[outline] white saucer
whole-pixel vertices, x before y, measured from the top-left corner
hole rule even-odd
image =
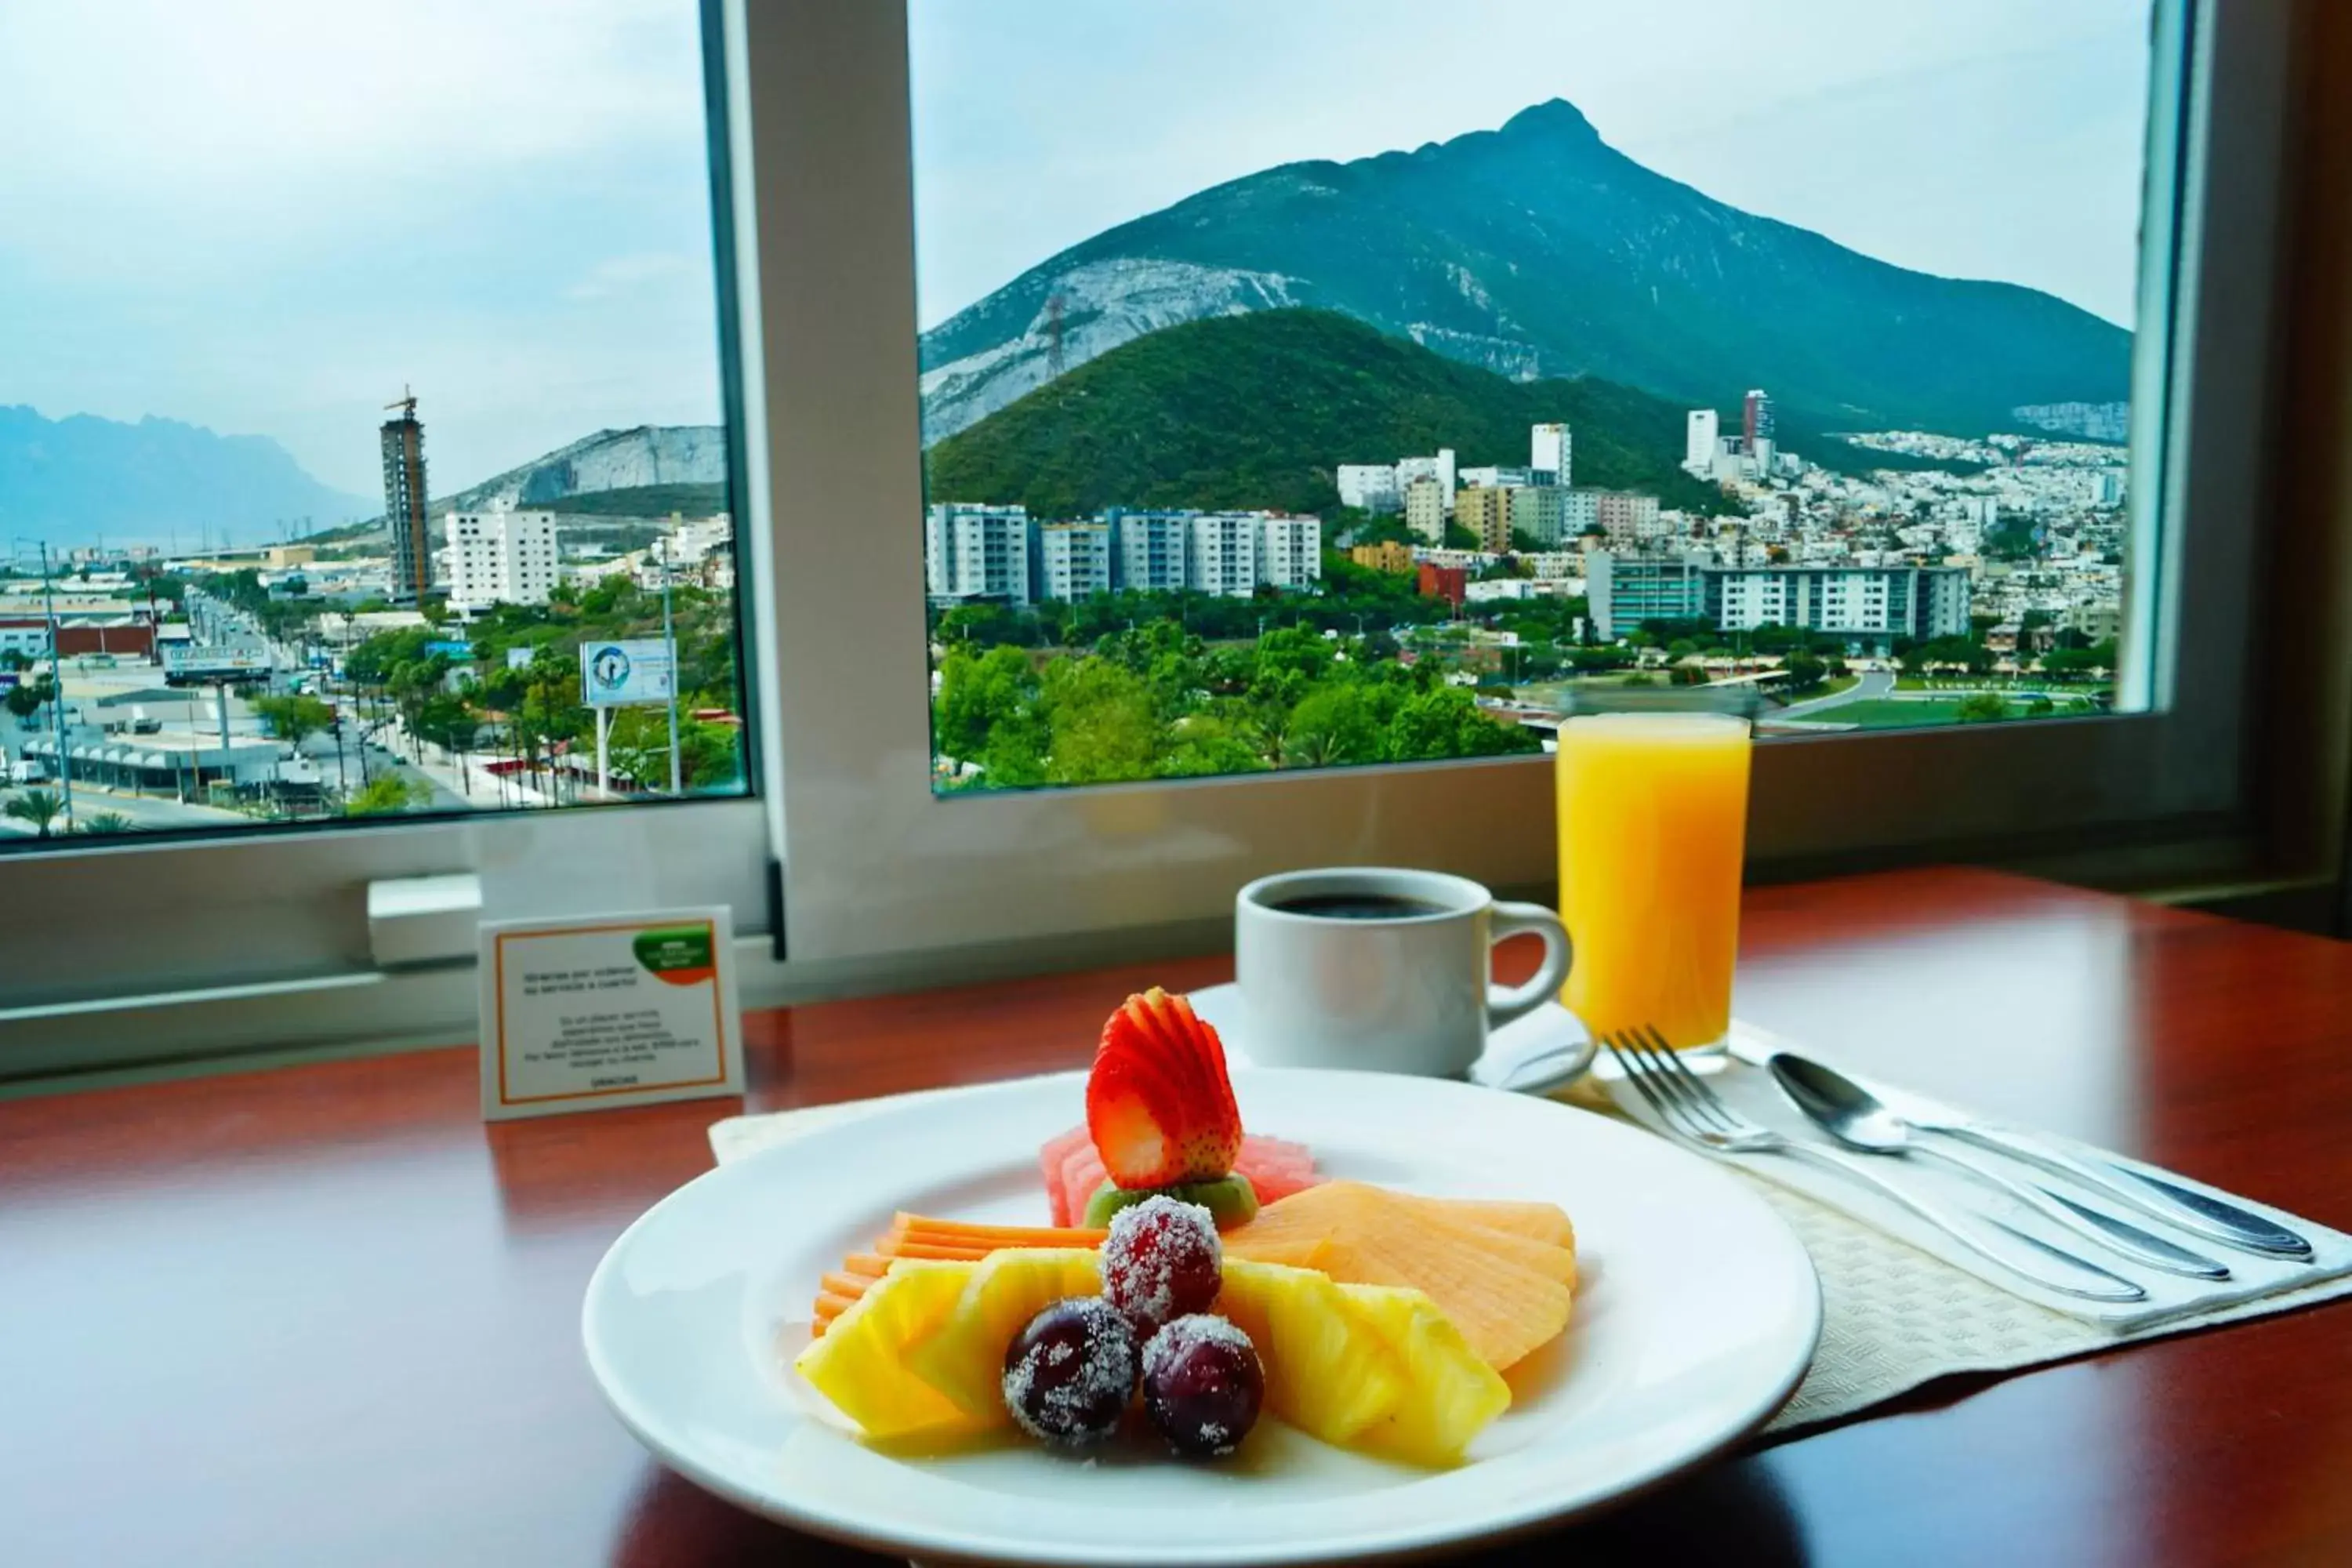
[[[1518,1019],[1490,1031],[1486,1052],[1471,1069],[1468,1081],[1486,1088],[1550,1092],[1582,1076],[1591,1064],[1595,1047],[1580,1022],[1561,1005],[1547,1002]],[[1196,1012],[1216,1029],[1230,1059],[1237,1066],[1255,1064],[1238,985],[1228,983],[1191,992],[1190,999]]]

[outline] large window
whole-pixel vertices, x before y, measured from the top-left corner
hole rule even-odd
[[[1534,752],[1565,713],[1635,688],[1694,687],[1748,704],[1771,731],[1823,735],[2115,711],[2138,500],[2154,508],[2159,454],[2130,446],[2152,104],[2176,101],[2183,80],[2148,0],[1860,6],[1840,0],[1644,6],[1603,0],[1474,0],[1465,5],[913,0],[908,14],[926,507],[923,533],[939,788],[961,791]]]
[[[311,560],[115,570],[179,579],[143,618],[167,645],[257,648],[268,676],[163,686],[187,712],[86,691],[136,656],[51,650],[47,596],[75,583],[74,541],[26,523],[20,447],[0,449],[12,587],[42,583],[19,689],[65,665],[59,696],[19,699],[116,748],[180,727],[317,767],[317,794],[76,784],[75,828],[109,793],[277,826],[38,837],[17,816],[0,925],[0,1069],[339,1036],[463,1038],[473,1002],[463,966],[389,970],[367,913],[374,883],[472,870],[485,914],[727,902],[747,937],[746,996],[920,983],[1218,941],[1249,877],[1315,862],[1416,863],[1533,890],[1553,872],[1547,722],[1595,692],[1693,682],[1765,709],[1748,836],[1754,862],[2136,847],[2174,867],[2224,866],[2249,806],[2249,736],[2288,32],[2283,8],[2206,4],[1791,7],[1663,31],[1645,7],[1595,4],[719,0],[549,8],[413,5],[363,19],[232,5],[92,33],[58,9],[1,16],[0,369],[56,455],[86,428],[169,437],[146,413],[274,440],[273,468],[359,497],[352,519],[272,501],[232,551],[309,542]],[[488,542],[498,508],[439,504],[522,469],[540,476],[510,510],[556,514],[549,604],[392,605],[428,623],[350,637],[356,601],[276,636],[350,551],[383,572]],[[670,795],[667,702],[613,710],[600,787],[583,648],[661,642],[664,579],[686,681],[677,803],[661,810],[481,809]],[[680,468],[585,462],[572,442],[719,424],[728,439]],[[736,525],[742,637],[719,582],[684,577],[715,507]],[[341,832],[379,767],[436,793]],[[463,701],[475,797],[435,721]],[[425,497],[423,540],[383,522],[404,493]],[[12,765],[45,730],[8,730]]]
[[[703,35],[696,6],[673,0],[604,0],[564,7],[428,4],[374,9],[252,4],[8,7],[0,28],[0,852],[115,839],[740,794],[749,786],[733,518],[722,386]]]

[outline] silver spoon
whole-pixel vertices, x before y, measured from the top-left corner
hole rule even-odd
[[[1990,1166],[1921,1142],[1913,1136],[1916,1129],[1855,1082],[1822,1064],[1785,1052],[1770,1056],[1766,1066],[1787,1096],[1812,1121],[1843,1145],[1867,1152],[1890,1155],[1921,1155],[1959,1170],[2024,1202],[2053,1221],[2126,1258],[2171,1273],[2210,1280],[2231,1278],[2229,1267],[2108,1214],[2040,1186],[2016,1181]]]

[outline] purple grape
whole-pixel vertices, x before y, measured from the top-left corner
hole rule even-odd
[[[1145,1408],[1154,1425],[1180,1456],[1214,1457],[1232,1454],[1255,1424],[1264,1397],[1264,1373],[1253,1343],[1244,1331],[1223,1317],[1197,1313],[1178,1318],[1150,1338],[1142,1354]]]
[[[1149,1336],[1178,1317],[1209,1310],[1221,1289],[1222,1245],[1209,1209],[1156,1194],[1113,1215],[1100,1255],[1106,1297],[1132,1321],[1139,1335]]]
[[[1132,1396],[1137,1379],[1139,1360],[1135,1332],[1126,1317],[1102,1297],[1068,1298],[1045,1308],[1015,1336],[1005,1355],[1002,1384],[1003,1402],[1017,1425],[1034,1436],[1049,1443],[1076,1446],[1099,1441],[1115,1430]]]

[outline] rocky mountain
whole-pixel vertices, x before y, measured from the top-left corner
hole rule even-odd
[[[80,414],[52,421],[28,406],[0,406],[0,536],[26,535],[68,548],[109,540],[194,546],[200,539],[253,543],[380,512],[382,504],[335,490],[310,475],[275,441],[258,436],[222,436],[202,426],[151,416],[132,424]]]
[[[524,508],[551,506],[572,497],[600,492],[724,484],[727,477],[726,432],[719,426],[646,426],[601,431],[432,503],[435,516],[447,510],[477,510],[499,503]]]
[[[1528,380],[1591,374],[1690,404],[1733,409],[1747,388],[1762,385],[1805,430],[1902,426],[1971,433],[2023,426],[2018,408],[2114,403],[2128,396],[2130,333],[2052,296],[2013,285],[1945,279],[1882,263],[1809,231],[1738,210],[1650,170],[1609,146],[1575,107],[1557,100],[1523,110],[1500,129],[1353,162],[1289,163],[1210,189],[1063,251],[923,336],[925,439],[936,442],[1006,406],[1048,380],[1056,331],[1066,369],[1174,322],[1286,306],[1331,309],[1508,378]]]
[[[1164,329],[1118,347],[929,448],[926,485],[930,500],[1021,503],[1045,518],[1087,513],[1111,504],[1249,508],[1328,512],[1339,506],[1335,468],[1454,447],[1464,466],[1528,464],[1530,425],[1564,420],[1574,427],[1573,479],[1579,485],[1638,488],[1689,510],[1722,510],[1724,497],[1679,470],[1685,410],[1649,395],[1592,378],[1519,382],[1451,359],[1333,311],[1282,309],[1213,318]]]

